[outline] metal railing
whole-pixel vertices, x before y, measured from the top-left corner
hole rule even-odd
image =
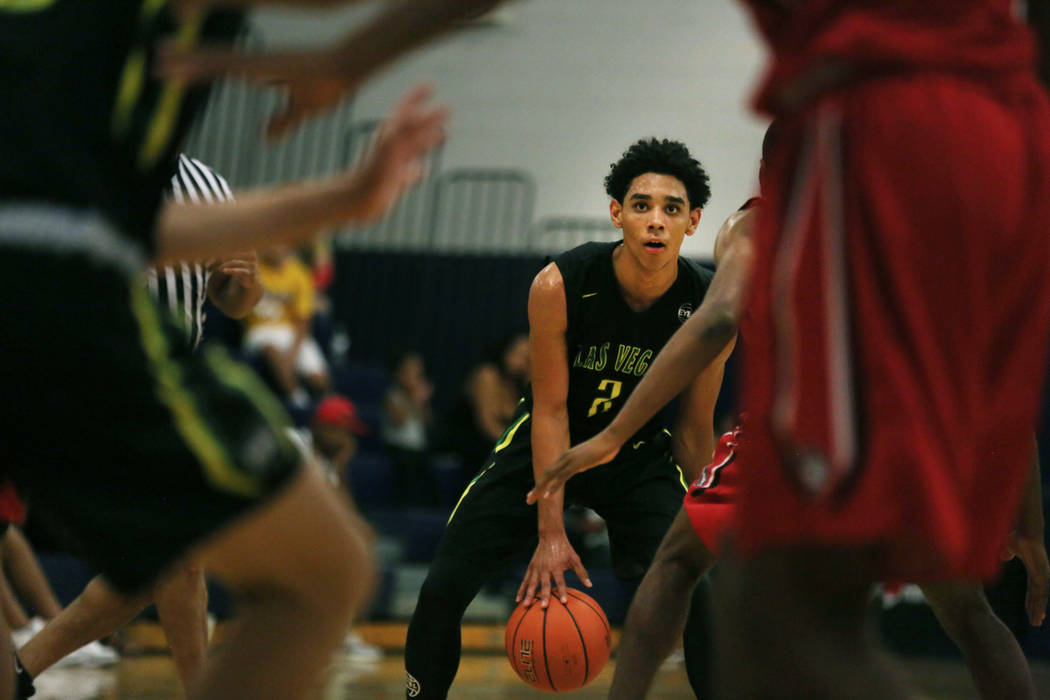
[[[433,247],[445,251],[473,254],[514,252],[526,250],[527,233],[534,214],[536,185],[531,175],[521,170],[471,168],[451,170],[438,176],[435,212],[431,226]]]
[[[620,231],[616,229],[608,218],[568,217],[548,217],[535,222],[530,228],[527,241],[527,249],[533,252],[550,254],[557,253],[590,241],[600,241],[615,240],[621,236]]]
[[[341,230],[336,239],[339,248],[348,249],[425,250],[431,247],[430,235],[435,199],[436,174],[440,171],[443,148],[439,147],[429,155],[423,180],[403,195],[391,211],[381,221],[366,227],[348,227]],[[377,119],[352,124],[343,137],[344,162],[348,164],[357,162],[364,156],[380,123]]]
[[[336,233],[336,244],[343,249],[422,251],[479,254],[556,252],[591,239],[605,240],[616,233],[607,220],[555,216],[534,223],[536,184],[531,174],[517,169],[464,168],[442,171],[442,148],[431,153],[423,181],[405,194],[391,212],[380,222],[363,228],[346,228]],[[312,120],[276,143],[269,143],[261,136],[266,123],[279,106],[280,98],[276,91],[235,81],[222,81],[215,86],[201,119],[191,133],[183,151],[206,162],[224,175],[234,188],[245,188],[329,174],[343,169],[362,158],[379,124],[377,120],[352,121],[353,105],[349,98],[327,115]],[[263,40],[249,32],[239,42],[249,50],[263,50]]]

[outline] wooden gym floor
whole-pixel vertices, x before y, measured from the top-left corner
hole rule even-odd
[[[140,626],[129,634],[129,645],[140,650],[128,654],[115,666],[107,669],[61,668],[48,671],[38,679],[36,700],[159,700],[179,697],[178,684],[170,657],[148,647],[160,634],[154,626]],[[503,656],[492,651],[489,642],[497,638],[502,646],[502,628],[476,626],[464,631],[465,646],[476,649],[465,654],[451,696],[455,700],[502,700],[535,699],[552,696],[530,688],[518,679]],[[368,663],[356,663],[341,655],[334,657],[327,683],[317,700],[363,700],[404,698],[404,674],[402,657],[398,651],[389,651],[381,661]],[[901,660],[900,664],[923,700],[977,700],[963,663],[951,660]],[[650,697],[656,700],[691,699],[683,665],[671,662],[660,671]],[[610,662],[597,680],[585,689],[565,695],[578,700],[595,700],[606,697],[615,661]],[[368,625],[358,630],[367,641],[386,643],[404,633],[404,625]],[[1032,666],[1040,697],[1050,699],[1050,664],[1038,663]]]

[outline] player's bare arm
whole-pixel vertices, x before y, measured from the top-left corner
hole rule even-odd
[[[230,318],[241,319],[248,315],[261,298],[263,290],[259,277],[255,251],[245,251],[234,255],[226,259],[216,261],[211,264],[207,290],[208,297],[220,312]]]
[[[1042,499],[1042,485],[1037,444],[1034,444],[1032,453],[1030,474],[1025,489],[1018,516],[1017,524],[1004,558],[1009,559],[1015,556],[1022,560],[1027,573],[1027,585],[1025,606],[1029,621],[1034,626],[1041,626],[1045,618],[1048,598],[1050,594],[1050,567],[1044,541],[1044,519]]]
[[[561,456],[537,482],[537,486],[527,497],[529,503],[535,502],[542,495],[545,499],[558,492],[572,475],[611,460],[627,439],[725,353],[735,338],[739,321],[744,309],[753,255],[750,232],[754,224],[753,216],[736,218],[722,251],[718,269],[699,309],[668,341],[622,408],[606,429]]]
[[[448,111],[444,108],[429,106],[430,88],[417,87],[404,97],[381,127],[370,153],[360,166],[333,177],[241,193],[236,201],[205,207],[189,207],[166,204],[160,214],[156,232],[156,258],[161,262],[189,259],[206,259],[231,255],[242,250],[283,243],[295,245],[310,239],[327,227],[349,222],[364,223],[378,218],[394,203],[401,193],[421,178],[425,155],[443,140]]]
[[[482,13],[499,4],[499,0],[403,0],[386,3],[385,8],[372,20],[352,31],[338,43],[313,50],[250,54],[231,48],[204,47],[188,53],[166,50],[162,55],[162,74],[168,77],[189,81],[205,80],[228,74],[256,83],[281,86],[288,92],[284,106],[271,118],[266,131],[271,138],[285,133],[302,122],[335,106],[340,100],[351,95],[366,79],[404,54],[453,28],[456,22]],[[247,6],[267,3],[276,4],[275,0],[211,0],[210,4]],[[294,3],[285,0],[281,3],[323,7],[348,3],[335,0],[318,0],[307,3]],[[182,0],[201,4],[206,0]]]
[[[533,395],[533,409],[531,435],[534,475],[538,478],[556,458],[570,446],[568,407],[569,371],[566,346],[567,317],[564,284],[559,268],[551,262],[536,276],[530,289],[528,304],[530,359]],[[591,583],[579,557],[567,539],[563,519],[563,493],[537,504],[538,545],[516,597],[519,602],[523,600],[529,605],[538,592],[542,607],[548,606],[553,578],[562,602],[567,602],[564,570],[572,568],[588,588]]]
[[[692,483],[699,475],[699,470],[711,461],[716,443],[714,428],[714,413],[724,374],[725,364],[731,354],[736,340],[731,340],[722,351],[686,388],[681,396],[681,406],[672,435],[672,452],[676,462],[681,468],[687,483]]]

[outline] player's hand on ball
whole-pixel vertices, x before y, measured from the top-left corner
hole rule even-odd
[[[1041,537],[1020,537],[1014,532],[1002,559],[1007,560],[1017,557],[1022,561],[1027,573],[1027,581],[1025,607],[1031,625],[1040,626],[1044,622],[1050,589],[1050,562]]]
[[[563,530],[558,535],[541,536],[536,550],[516,595],[516,602],[524,601],[527,607],[538,597],[543,608],[548,606],[551,593],[551,582],[554,581],[559,600],[564,604],[568,599],[564,575],[565,570],[572,568],[586,587],[593,587],[581,560],[568,540]]]
[[[569,479],[576,474],[612,460],[622,445],[604,431],[564,453],[548,468],[532,490],[527,495],[527,504],[534,504],[541,498],[549,497],[562,488]]]

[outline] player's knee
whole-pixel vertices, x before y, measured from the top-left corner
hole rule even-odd
[[[435,560],[420,591],[417,605],[421,609],[429,610],[434,609],[447,610],[464,609],[468,606],[473,595],[473,589],[468,585],[464,585],[466,579],[461,568],[439,560]]]
[[[688,550],[680,550],[670,554],[665,561],[665,565],[674,575],[678,579],[694,583],[702,577],[707,568],[706,564],[695,552]]]
[[[331,554],[322,561],[315,561],[315,566],[303,573],[304,579],[302,589],[310,601],[318,604],[326,611],[334,611],[350,616],[357,614],[368,604],[374,591],[377,572],[376,562],[363,532],[349,523],[326,534]]]
[[[695,584],[712,565],[714,558],[695,536],[685,537],[673,537],[669,536],[657,551],[650,569],[654,568],[677,581],[681,581],[690,585]]]
[[[252,606],[272,606],[294,608],[317,624],[335,628],[345,628],[356,613],[363,609],[370,599],[374,588],[375,566],[373,558],[364,543],[353,537],[352,533],[333,530],[325,533],[314,543],[323,547],[325,554],[324,561],[317,557],[306,557],[300,561],[287,562],[287,568],[270,576],[241,582],[235,589],[235,595],[241,604]]]
[[[975,626],[982,620],[995,615],[983,593],[977,586],[948,585],[941,586],[924,586],[923,590],[929,604],[947,631],[953,635]]]
[[[220,541],[206,554],[205,565],[216,571],[244,605],[289,605],[316,619],[327,628],[344,623],[369,600],[374,584],[376,568],[366,537],[367,527],[345,499],[339,497],[317,472],[305,468],[282,496]]]
[[[179,575],[192,580],[198,580],[202,578],[204,574],[204,568],[197,559],[189,559],[178,563],[176,570]]]
[[[161,591],[171,588],[186,589],[204,587],[204,568],[195,560],[179,561],[167,571],[156,584],[156,590]]]

